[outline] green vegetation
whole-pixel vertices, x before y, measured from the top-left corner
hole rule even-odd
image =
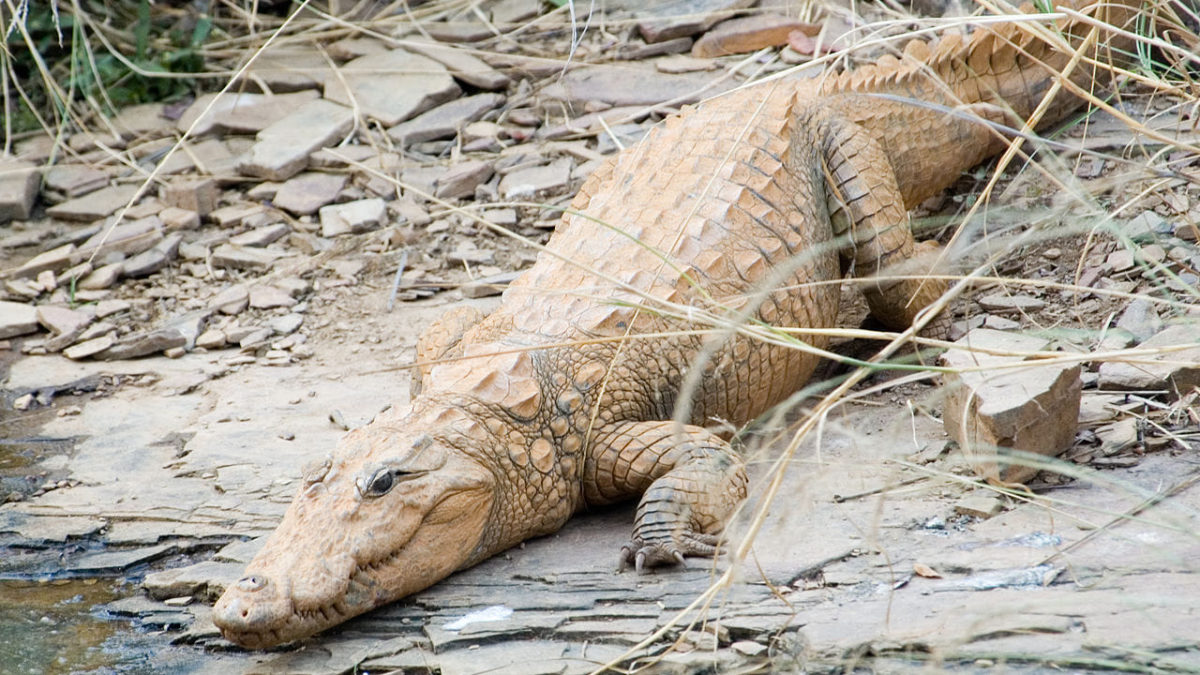
[[[213,23],[210,17],[196,15],[193,11],[154,6],[147,0],[82,0],[70,4],[54,1],[0,6],[0,15],[6,28],[4,50],[0,54],[8,134],[56,124],[80,111],[71,108],[80,103],[108,114],[123,105],[176,99],[192,91],[196,82],[186,74],[202,72],[205,63],[201,48],[212,33]]]

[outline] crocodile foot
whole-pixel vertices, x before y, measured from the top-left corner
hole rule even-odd
[[[631,562],[639,575],[648,567],[676,564],[686,567],[685,556],[712,556],[719,553],[719,535],[690,532],[681,532],[673,537],[661,537],[661,541],[647,540],[635,535],[631,542],[622,547],[620,556],[619,571],[623,571]]]

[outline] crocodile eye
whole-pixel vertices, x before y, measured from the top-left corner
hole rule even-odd
[[[364,496],[373,497],[378,497],[387,493],[393,486],[395,481],[392,470],[386,468],[379,470],[368,480]]]

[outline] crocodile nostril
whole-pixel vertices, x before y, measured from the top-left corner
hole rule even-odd
[[[251,575],[241,578],[237,583],[237,589],[248,592],[252,592],[260,590],[266,586],[266,579],[256,575]]]

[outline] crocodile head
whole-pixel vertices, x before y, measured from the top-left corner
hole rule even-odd
[[[482,557],[478,550],[493,503],[494,474],[441,438],[376,422],[345,436],[332,456],[305,469],[301,488],[281,522],[248,567],[243,577],[227,589],[213,609],[213,620],[225,638],[247,648],[263,648],[302,638],[426,587]]]

